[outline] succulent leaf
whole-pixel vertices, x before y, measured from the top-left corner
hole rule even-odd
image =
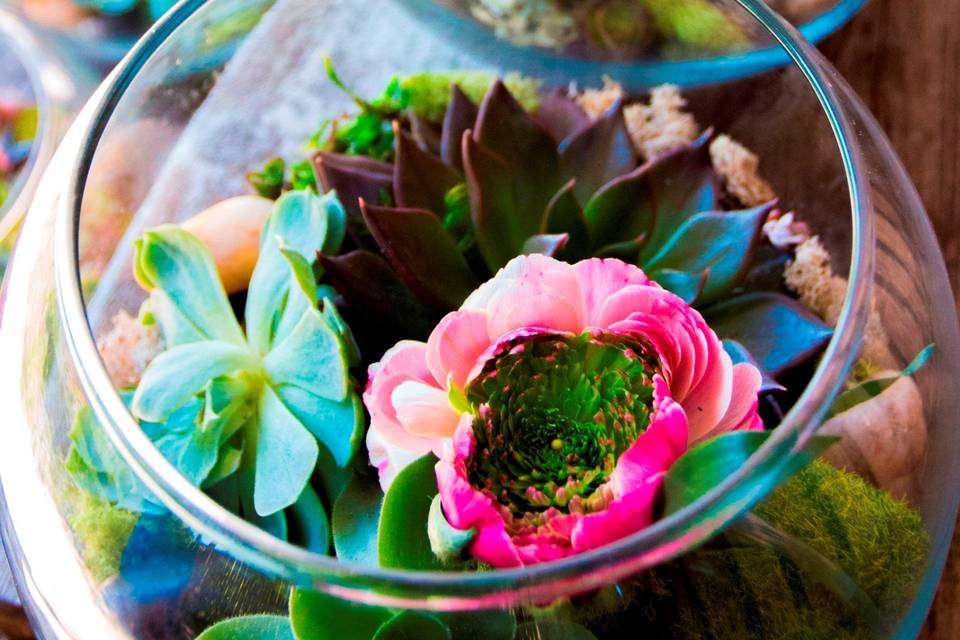
[[[637,167],[637,156],[624,123],[622,108],[622,103],[619,99],[602,116],[574,132],[560,144],[559,149],[565,173],[576,179],[575,194],[579,201],[588,202],[595,192],[615,178],[628,173]]]
[[[667,270],[691,274],[695,277],[707,274],[702,290],[693,303],[705,305],[722,297],[741,281],[753,259],[756,248],[762,238],[763,225],[771,209],[772,203],[749,210],[728,212],[724,211],[699,213],[688,219],[649,261],[641,265],[649,273]]]
[[[354,240],[357,241],[360,235],[357,230],[363,227],[362,218],[359,206],[360,200],[381,204],[393,202],[393,176],[394,170],[391,164],[363,157],[348,156],[320,151],[314,155],[313,162],[318,181],[324,193],[335,192],[345,207]]]
[[[441,160],[461,173],[464,171],[462,151],[463,135],[474,127],[479,113],[478,107],[471,101],[457,84],[452,84],[451,89],[451,94],[449,106],[444,117],[441,140]]]
[[[569,242],[569,234],[564,233],[560,234],[543,234],[532,236],[526,240],[521,251],[522,255],[539,254],[551,257],[556,257],[564,252]]]
[[[368,227],[394,269],[417,296],[426,303],[442,311],[456,307],[480,284],[477,280],[452,237],[445,231],[439,218],[429,211],[420,209],[398,209],[378,207],[361,203],[361,208]]]
[[[547,234],[555,234],[564,233],[568,235],[569,239],[564,256],[570,260],[577,260],[587,256],[589,249],[589,233],[583,211],[574,193],[575,181],[571,180],[548,203],[541,228],[541,232]]]
[[[570,99],[566,91],[557,89],[548,93],[542,98],[539,108],[536,113],[536,118],[555,140],[564,140],[574,133],[589,125],[590,119],[575,101]]]
[[[709,142],[712,137],[712,130],[708,130],[696,141],[649,164],[647,197],[656,204],[657,212],[654,225],[639,259],[641,263],[652,257],[667,240],[691,217],[700,212],[718,210],[719,189],[709,154]]]
[[[746,363],[750,364],[758,368],[762,373],[762,383],[759,392],[761,394],[777,391],[783,391],[786,389],[762,370],[750,352],[740,343],[734,340],[727,339],[722,341],[724,349],[731,358],[732,364]]]
[[[549,197],[540,203],[535,199],[521,198],[516,192],[518,176],[514,173],[511,165],[476,141],[468,132],[464,137],[464,161],[475,235],[480,250],[491,273],[495,272],[521,251],[526,238],[537,234]]]
[[[682,271],[666,268],[660,268],[648,271],[646,274],[666,289],[681,297],[687,304],[692,305],[701,297],[709,277],[709,269],[699,273]]]
[[[340,256],[320,255],[320,260],[330,281],[346,300],[349,308],[360,310],[368,318],[390,318],[403,336],[424,340],[429,334],[438,319],[436,312],[431,310],[419,300],[384,259],[378,255],[364,250],[357,250]],[[359,328],[355,319],[352,324],[355,331]],[[390,343],[397,341],[387,336],[386,340]]]
[[[445,207],[445,199],[447,192],[462,181],[461,175],[438,158],[420,148],[412,138],[395,121],[396,141],[396,155],[393,178],[393,192],[396,205],[402,208],[424,209],[435,214],[444,212]]]
[[[753,292],[711,306],[703,311],[706,320],[721,338],[734,340],[742,344],[756,360],[763,372],[775,377],[781,373],[812,358],[824,348],[832,336],[833,331],[799,302],[784,295],[772,292]]]

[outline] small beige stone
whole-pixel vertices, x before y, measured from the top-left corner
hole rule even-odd
[[[194,234],[206,245],[212,256],[225,289],[230,294],[245,290],[248,286],[259,255],[259,246],[261,231],[274,206],[273,201],[257,196],[248,195],[230,198],[214,205],[182,223],[181,227]]]
[[[710,153],[713,166],[721,181],[726,192],[747,207],[757,207],[772,200],[777,196],[772,188],[759,174],[759,157],[728,135],[720,135],[710,144]]]
[[[694,116],[686,111],[687,102],[676,85],[662,85],[653,89],[648,103],[634,103],[623,109],[627,128],[637,150],[648,160],[652,160],[696,139],[700,130]]]
[[[923,410],[923,402],[918,386],[912,378],[904,377],[878,396],[829,420],[821,428],[818,434],[840,436],[841,440],[824,455],[825,459],[835,466],[856,473],[896,497],[909,500],[915,496],[915,474],[926,453],[928,432]],[[897,371],[884,371],[875,377],[897,376]]]
[[[120,389],[133,387],[138,384],[144,371],[151,361],[162,351],[163,345],[159,328],[155,325],[145,325],[138,319],[121,310],[114,318],[111,330],[98,341],[98,349],[107,371],[114,385]]]

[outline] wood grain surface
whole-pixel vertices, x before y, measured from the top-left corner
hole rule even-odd
[[[857,91],[883,126],[917,186],[940,240],[955,292],[960,284],[960,188],[960,19],[960,0],[872,0],[854,22],[826,41],[822,48]],[[952,640],[960,637],[960,538],[958,534],[934,605],[921,638],[925,640]],[[0,605],[0,637],[25,638],[25,629],[19,617],[8,607]]]
[[[873,0],[852,23],[826,41],[821,47],[866,103],[887,133],[916,185],[939,237],[955,293],[960,290],[960,136],[960,0]],[[960,538],[954,537],[954,546],[934,605],[921,638],[925,640],[952,640],[960,638]]]

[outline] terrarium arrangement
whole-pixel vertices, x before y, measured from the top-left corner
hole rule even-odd
[[[493,29],[497,36],[519,46],[529,46],[582,56],[620,60],[655,54],[666,55],[723,53],[748,48],[755,25],[745,20],[741,11],[710,0],[444,0],[444,4]],[[771,0],[768,5],[798,25],[835,6],[836,0]]]
[[[658,87],[648,97],[628,95],[610,79],[595,88],[554,90],[531,78],[480,72],[428,73],[396,77],[375,100],[354,95],[328,62],[329,78],[355,99],[354,111],[330,117],[306,143],[304,158],[276,158],[248,177],[255,194],[230,198],[179,224],[152,228],[137,238],[133,274],[146,295],[137,318],[122,312],[98,344],[107,369],[141,428],[182,475],[228,510],[281,539],[347,563],[413,571],[483,572],[530,567],[589,553],[635,534],[700,499],[759,450],[806,387],[840,312],[847,287],[817,236],[759,174],[759,158],[730,137],[698,125],[675,86]],[[432,613],[350,604],[319,592],[293,589],[287,616],[272,612],[213,623],[200,638],[616,638],[640,624],[657,637],[874,637],[908,601],[926,563],[928,543],[921,519],[907,503],[927,434],[913,375],[936,347],[927,347],[904,371],[894,371],[884,330],[872,320],[850,381],[785,481],[755,511],[702,547],[617,585],[520,609],[471,613]],[[123,572],[123,555],[165,512],[109,443],[89,409],[77,414],[67,467],[87,507],[73,520],[95,579],[107,580]]]

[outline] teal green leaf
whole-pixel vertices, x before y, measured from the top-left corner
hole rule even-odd
[[[318,445],[312,435],[289,411],[270,386],[264,384],[259,401],[259,431],[256,441],[256,459],[254,493],[254,506],[256,513],[262,516],[268,515],[292,505],[303,491],[312,473],[318,457]]]
[[[647,275],[666,289],[680,297],[691,306],[701,295],[704,290],[708,276],[708,272],[696,273],[690,273],[669,269],[659,269],[651,271],[647,271]]]
[[[358,394],[352,393],[339,402],[324,398],[297,386],[282,385],[274,388],[284,404],[290,411],[314,436],[330,453],[339,467],[346,467],[353,459],[360,446],[364,433],[364,416],[362,404]]]
[[[342,342],[317,309],[307,309],[290,333],[264,357],[263,366],[271,382],[276,386],[287,385],[297,386],[321,397],[337,402],[345,400],[350,390],[346,360],[347,354]]]
[[[209,340],[180,345],[167,350],[153,360],[144,373],[133,399],[132,411],[138,419],[150,422],[162,422],[194,396],[202,392],[209,381],[220,376],[247,369],[256,368],[259,364],[254,356],[244,346],[216,340]]]
[[[517,629],[516,640],[597,640],[596,636],[587,628],[575,622],[561,619],[542,619],[521,624]]]
[[[750,210],[725,212],[707,212],[696,214],[683,223],[654,256],[640,266],[648,273],[666,270],[697,275],[707,273],[703,289],[696,301],[701,306],[725,296],[745,275],[762,234],[762,227],[770,211],[770,204]]]
[[[136,248],[134,274],[137,281],[147,292],[159,291],[163,293],[163,300],[174,307],[166,315],[176,317],[181,323],[186,323],[205,339],[215,339],[238,345],[244,344],[244,337],[230,305],[209,252],[199,239],[176,226],[166,225],[146,232],[135,243]]]
[[[915,358],[900,374],[873,379],[860,384],[842,393],[833,403],[827,415],[828,419],[845,412],[877,396],[904,377],[910,377],[926,365],[934,351],[934,345],[932,344],[924,348]]]
[[[696,213],[716,210],[717,190],[707,147],[709,132],[692,144],[616,178],[597,191],[586,205],[584,211],[590,230],[593,248],[617,245],[643,238],[644,244],[640,256],[640,263],[646,262],[658,251],[683,223]]]
[[[664,480],[665,514],[672,514],[692,504],[742,467],[756,451],[760,449],[773,433],[765,431],[738,431],[720,435],[700,443],[689,450],[670,468]],[[797,472],[836,442],[837,438],[817,436],[812,438],[802,452],[792,458],[781,477],[786,478]]]
[[[217,461],[207,476],[202,485],[205,489],[213,486],[236,473],[240,467],[243,453],[242,450],[227,444],[221,447],[218,453]]]
[[[319,592],[300,589],[293,589],[290,600],[290,622],[297,640],[344,640],[349,638],[364,639],[372,638],[379,628],[393,616],[389,609],[356,604]]]
[[[66,468],[72,479],[79,487],[120,507],[136,513],[159,513],[164,509],[153,499],[152,495],[113,446],[103,428],[89,407],[85,406],[78,410],[70,435],[72,445],[66,463]],[[125,401],[130,399],[126,394]]]
[[[207,629],[198,636],[196,640],[295,640],[291,627],[289,619],[285,616],[261,614],[228,619],[218,623]]]
[[[333,542],[337,557],[341,561],[357,563],[369,567],[378,567],[378,557],[377,534],[383,499],[383,495],[377,479],[357,474],[334,504],[332,522]]]
[[[266,223],[261,236],[260,253],[249,287],[245,313],[247,336],[250,345],[260,353],[268,352],[276,340],[285,337],[281,327],[285,314],[297,321],[302,312],[305,298],[310,298],[310,304],[315,303],[315,296],[304,295],[294,267],[281,249],[308,257],[308,264],[312,263],[317,252],[326,248],[338,248],[336,239],[331,240],[328,234],[331,230],[340,234],[341,219],[345,216],[341,205],[334,194],[320,196],[308,191],[286,193],[277,201],[276,208]],[[333,229],[328,225],[332,217]],[[286,327],[291,328],[289,319]]]
[[[421,612],[411,611],[405,611],[398,614],[382,625],[374,635],[373,640],[451,640],[452,636],[450,629],[443,621],[433,615]]]
[[[304,489],[297,501],[285,512],[287,519],[289,541],[310,551],[324,555],[329,553],[331,540],[329,520],[320,498],[309,484]]]
[[[440,496],[435,495],[430,505],[427,524],[427,532],[432,552],[442,562],[448,563],[453,562],[461,558],[464,550],[476,536],[476,530],[472,529],[466,531],[454,528],[447,520],[443,512]]]
[[[203,408],[203,401],[194,398],[178,411],[174,412],[165,423],[142,422],[141,426],[143,430],[168,461],[194,485],[199,486],[203,483],[216,465],[220,452],[222,425],[216,424],[211,429],[200,429],[198,424]]]
[[[781,294],[770,292],[757,292],[739,296],[704,309],[703,314],[708,323],[721,338],[734,340],[742,344],[752,355],[765,373],[774,376],[813,357],[826,346],[833,334],[833,330],[798,302]]]
[[[378,539],[378,555],[381,566],[388,568],[418,570],[436,570],[442,568],[442,564],[432,551],[427,531],[428,516],[433,498],[438,494],[435,467],[438,460],[435,455],[429,454],[412,463],[401,471],[390,486],[385,496],[380,517]]]
[[[205,431],[216,429],[221,433],[221,442],[224,442],[239,430],[255,413],[253,398],[261,383],[260,376],[254,373],[242,372],[238,374],[223,376],[211,380],[206,387],[204,395],[203,416],[200,430]]]
[[[785,388],[768,375],[762,371],[756,361],[746,348],[737,341],[728,339],[722,341],[724,349],[731,358],[732,364],[746,363],[755,366],[761,371],[762,377],[762,381],[759,393],[761,394],[776,391],[785,391]]]

